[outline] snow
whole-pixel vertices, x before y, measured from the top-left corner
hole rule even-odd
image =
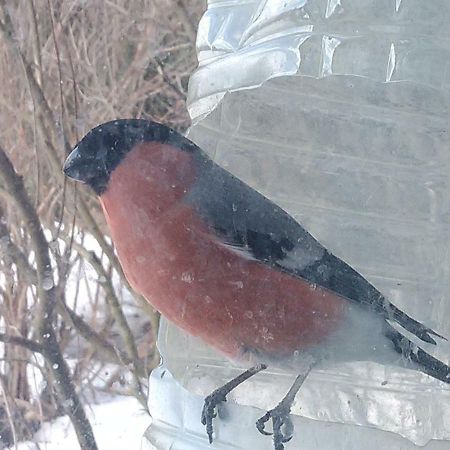
[[[125,449],[136,450],[143,448],[150,450],[149,444],[143,441],[143,435],[146,429],[150,425],[151,419],[136,399],[132,397],[116,396],[109,396],[104,399],[105,401],[99,404],[94,404],[87,408],[87,413],[93,427],[98,449],[119,450]],[[79,445],[73,428],[67,416],[63,416],[49,423],[45,423],[35,435],[33,441],[18,443],[17,450],[36,450],[36,442],[42,450],[79,450]]]

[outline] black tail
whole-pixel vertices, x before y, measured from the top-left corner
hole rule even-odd
[[[386,322],[387,327],[386,336],[393,342],[395,350],[418,365],[421,371],[439,380],[450,384],[450,367],[427,353],[396,330]]]

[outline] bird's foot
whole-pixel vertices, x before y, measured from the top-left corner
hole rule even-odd
[[[206,431],[210,445],[213,441],[213,419],[217,416],[216,407],[222,403],[226,402],[226,398],[227,390],[222,387],[217,389],[205,398],[202,412],[201,417],[201,423],[206,427]]]
[[[313,362],[308,362],[306,367],[296,378],[293,384],[286,395],[274,409],[270,410],[256,422],[256,426],[259,432],[265,435],[273,435],[274,446],[274,450],[284,450],[284,444],[290,441],[293,436],[294,428],[290,413],[293,404],[297,393],[310,371],[313,364]],[[265,424],[271,419],[272,421],[272,432],[267,432],[265,429]]]
[[[221,403],[226,402],[226,396],[236,387],[259,372],[267,368],[266,364],[257,364],[231,380],[223,386],[218,388],[205,398],[204,404],[201,417],[201,423],[206,427],[206,431],[209,439],[209,443],[212,443],[213,439],[213,419],[217,416],[216,409]]]
[[[274,409],[270,410],[256,422],[256,426],[259,432],[265,435],[273,435],[274,445],[274,450],[284,450],[284,444],[290,441],[293,437],[294,427],[290,415],[291,403],[283,401],[281,401]],[[272,433],[265,430],[266,423],[270,420],[272,421]]]

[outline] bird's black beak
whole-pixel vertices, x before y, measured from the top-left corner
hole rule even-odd
[[[65,175],[77,181],[83,182],[87,181],[84,178],[82,169],[84,164],[83,162],[83,158],[78,148],[79,147],[75,147],[69,155],[66,160],[63,167],[63,171]]]
[[[98,171],[98,161],[96,157],[88,158],[81,153],[77,145],[69,155],[64,163],[63,170],[66,176],[80,182],[85,183],[89,182],[93,177],[95,177]]]

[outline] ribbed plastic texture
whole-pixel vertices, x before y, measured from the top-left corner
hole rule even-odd
[[[326,247],[357,269],[394,303],[413,316],[450,338],[450,146],[449,131],[450,95],[450,2],[409,0],[317,0],[217,1],[210,1],[198,32],[199,67],[190,80],[189,108],[195,124],[188,135],[219,163],[288,211]],[[450,442],[429,440],[450,440],[450,388],[422,374],[363,362],[332,367],[311,373],[301,390],[293,409],[296,433],[285,449],[376,449],[381,448],[412,449],[428,443],[426,449],[448,449]],[[147,435],[158,449],[249,448],[272,449],[271,439],[258,434],[253,423],[266,409],[274,406],[286,391],[295,374],[276,372],[262,373],[241,387],[231,398],[241,405],[226,404],[227,416],[215,422],[218,437],[211,448],[200,425],[201,397],[239,372],[237,368],[193,338],[163,322],[159,342],[168,374],[157,372],[152,376],[151,409],[155,420]],[[448,363],[450,345],[442,345],[439,354],[432,348],[425,348]]]

